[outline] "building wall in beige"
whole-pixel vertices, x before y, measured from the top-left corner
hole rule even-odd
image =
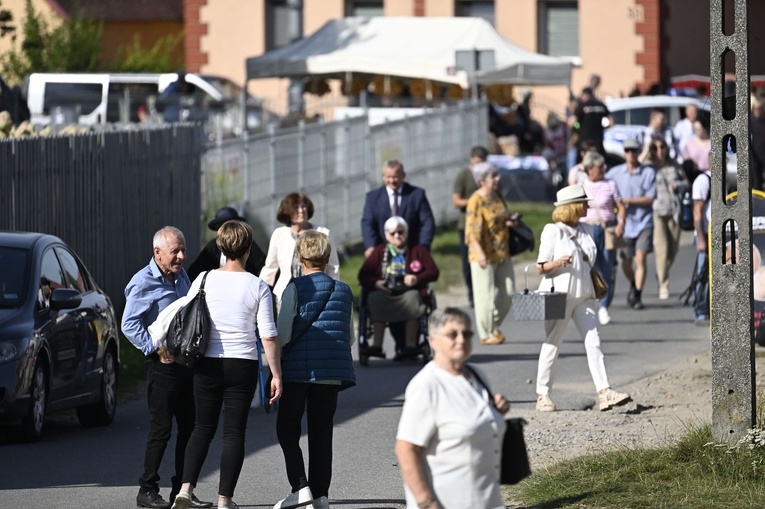
[[[245,79],[245,61],[247,57],[260,54],[265,51],[265,24],[252,21],[264,19],[264,0],[208,0],[206,5],[200,7],[200,22],[207,25],[207,33],[200,36],[200,50],[207,55],[207,63],[201,66],[200,73],[213,74],[226,77],[241,85]]]
[[[385,16],[412,16],[414,12],[414,0],[386,0],[384,4]]]
[[[308,35],[313,33],[317,30],[329,20],[341,18],[345,17],[345,4],[344,0],[323,0],[320,2],[308,0],[304,0],[304,34]]]
[[[642,11],[636,7],[634,0],[609,0],[607,8],[601,0],[581,0],[579,4],[579,20],[580,24],[579,43],[581,66],[575,69],[572,76],[572,88],[577,93],[587,84],[590,75],[594,73],[601,75],[602,83],[599,95],[626,96],[635,85],[643,80],[643,68],[636,63],[636,54],[643,49],[643,39],[636,34],[635,24],[642,21]]]
[[[430,17],[454,17],[454,0],[425,0],[425,16]]]
[[[525,49],[536,52],[538,48],[538,44],[537,35],[538,31],[537,18],[538,11],[537,6],[538,0],[516,0],[512,2],[495,2],[495,28],[501,35],[515,44]]]
[[[602,84],[599,95],[619,96],[628,94],[634,86],[644,80],[644,68],[636,62],[636,55],[645,50],[643,36],[637,33],[636,27],[642,20],[645,0],[579,0],[579,54],[582,65],[575,67],[572,75],[571,90],[578,94],[592,73],[601,74]],[[260,55],[265,51],[265,0],[206,0],[207,4],[201,11],[201,21],[208,24],[207,33],[201,36],[201,46],[208,59],[201,67],[200,71],[224,75],[239,83],[244,82],[244,60],[248,57]],[[539,50],[540,10],[541,0],[496,0],[495,5],[495,19],[498,32],[513,43],[532,51]],[[417,10],[427,16],[454,16],[455,0],[385,0],[385,13],[389,16],[413,16]],[[328,20],[344,16],[345,0],[304,0],[304,34],[311,34]],[[544,116],[549,109],[562,114],[568,97],[569,87],[534,87],[534,101]],[[286,80],[258,80],[250,84],[250,92],[267,99],[275,106],[287,100]],[[306,96],[310,103],[315,102],[314,97]],[[333,84],[333,90],[339,88],[339,84]],[[672,54],[676,60],[682,57]]]

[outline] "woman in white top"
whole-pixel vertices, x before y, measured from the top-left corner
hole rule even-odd
[[[536,390],[538,395],[536,410],[544,412],[554,411],[556,407],[549,397],[553,382],[554,365],[569,321],[573,320],[584,339],[589,368],[598,394],[599,407],[601,411],[630,401],[630,395],[611,390],[608,380],[599,335],[596,313],[596,302],[590,272],[598,251],[592,236],[593,226],[579,221],[586,215],[589,197],[582,185],[572,185],[558,191],[552,218],[555,223],[545,225],[540,240],[537,270],[545,276],[540,284],[540,290],[549,291],[553,285],[555,290],[567,294],[565,318],[560,320],[549,320],[545,322],[546,338],[542,346],[539,359]]]
[[[329,229],[312,225],[309,221],[314,213],[314,206],[312,202],[307,196],[300,193],[291,193],[282,200],[278,208],[276,217],[279,222],[286,225],[275,229],[271,237],[264,267],[261,271],[260,278],[273,288],[273,293],[276,299],[277,312],[281,305],[281,297],[284,290],[291,280],[304,274],[295,249],[297,236],[304,230],[314,229],[329,236],[331,248],[330,258],[325,273],[334,279],[339,281],[339,260],[336,248]]]
[[[220,464],[218,508],[237,508],[231,499],[243,464],[245,448],[245,434],[251,401],[255,392],[258,372],[256,328],[260,334],[267,360],[273,375],[270,390],[271,404],[279,399],[282,392],[280,350],[273,314],[270,289],[262,280],[246,271],[245,266],[253,241],[252,229],[243,221],[231,220],[223,224],[217,232],[216,245],[227,258],[223,267],[199,275],[192,285],[189,294],[195,294],[201,283],[201,279],[206,276],[204,291],[211,321],[210,339],[205,354],[194,369],[194,389],[196,416],[195,426],[186,448],[181,491],[176,497],[172,508],[186,509],[191,506],[192,495],[223,409],[223,445]]]
[[[501,394],[490,395],[484,386],[470,371],[475,370],[483,381],[487,378],[474,367],[466,368],[466,362],[472,350],[471,341],[473,333],[469,316],[459,308],[448,308],[433,312],[429,318],[430,336],[433,358],[408,384],[397,434],[396,452],[403,478],[408,509],[491,509],[504,508],[499,486],[502,442],[505,429],[503,414],[509,410],[509,404]]]

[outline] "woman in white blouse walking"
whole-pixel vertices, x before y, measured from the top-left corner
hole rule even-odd
[[[582,185],[572,185],[558,191],[552,218],[554,222],[545,226],[541,235],[537,267],[539,273],[545,276],[540,284],[540,290],[549,291],[554,285],[555,291],[567,293],[565,319],[545,321],[546,338],[542,346],[539,359],[536,390],[538,395],[536,410],[544,412],[554,411],[556,407],[549,396],[553,383],[554,367],[568,322],[573,320],[584,339],[589,369],[598,394],[599,409],[603,411],[630,401],[630,395],[612,390],[608,381],[599,335],[595,296],[590,271],[598,250],[592,237],[593,226],[579,221],[586,215],[589,197]]]

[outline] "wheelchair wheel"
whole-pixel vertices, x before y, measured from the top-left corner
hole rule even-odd
[[[424,365],[431,361],[432,355],[430,344],[426,341],[421,347],[422,364]]]

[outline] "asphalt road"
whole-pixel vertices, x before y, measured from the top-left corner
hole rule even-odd
[[[130,401],[121,401],[114,425],[104,428],[81,428],[72,414],[51,416],[46,434],[38,444],[0,444],[0,508],[134,508],[148,422],[145,399]],[[421,365],[372,359],[368,368],[357,366],[358,385],[340,394],[335,430],[333,482],[329,498],[333,507],[389,509],[403,507],[403,491],[393,447],[405,386]],[[694,327],[692,309],[681,304],[678,297],[690,281],[694,257],[689,234],[684,233],[683,247],[674,265],[670,301],[658,301],[654,271],[651,266],[643,299],[646,309],[640,312],[626,308],[627,285],[620,271],[616,295],[611,311],[613,323],[600,329],[609,377],[614,388],[670,368],[677,361],[708,349],[708,328]],[[535,400],[534,378],[543,329],[540,322],[507,322],[502,326],[509,341],[500,346],[475,345],[472,361],[485,370],[494,389],[505,394],[515,408],[533,408]],[[254,408],[250,414],[245,462],[234,499],[242,508],[269,508],[290,491],[275,433],[275,415]],[[561,409],[586,409],[595,403],[594,389],[587,367],[583,344],[574,327],[570,324],[556,370],[555,402]],[[203,500],[216,500],[220,436],[214,440],[196,492]],[[163,493],[167,497],[171,472],[172,442],[161,469]],[[439,304],[466,302],[457,295],[442,296]]]

